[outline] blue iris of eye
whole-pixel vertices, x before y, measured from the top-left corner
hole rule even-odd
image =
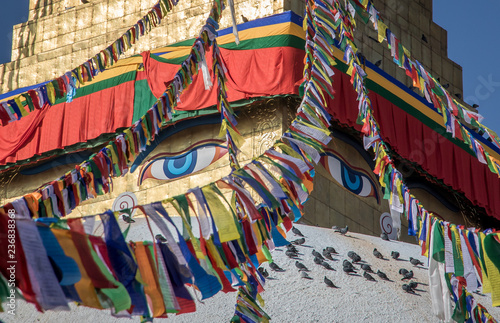
[[[353,192],[353,193],[358,194],[362,191],[363,187],[363,184],[361,179],[361,175],[357,174],[353,171],[351,170],[342,163],[341,168],[342,166],[342,179],[343,185]]]
[[[194,150],[181,157],[177,158],[166,158],[165,162],[163,165],[163,170],[168,178],[175,178],[183,176],[192,173],[197,163],[197,152],[198,151]]]

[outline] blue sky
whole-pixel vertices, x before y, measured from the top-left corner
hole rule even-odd
[[[491,0],[476,2],[461,0],[448,1],[442,0],[434,0],[434,11],[433,16],[435,23],[448,30],[448,56],[457,63],[461,65],[463,69],[464,100],[471,104],[475,103],[479,104],[478,111],[485,117],[484,124],[494,130],[500,135],[500,65],[497,58],[500,47],[499,40],[500,21],[497,15],[500,10],[500,2]]]
[[[500,19],[496,16],[500,10],[500,1],[488,0],[475,3],[464,0],[434,0],[434,11],[433,15],[434,21],[442,27],[448,30],[448,56],[463,67],[463,73],[464,99],[471,104],[475,103],[479,104],[479,111],[485,118],[484,124],[500,134],[500,65],[497,58],[500,47],[499,41]],[[0,63],[10,61],[10,57],[12,34],[12,25],[27,21],[29,0],[17,0],[15,1],[4,1],[0,15]]]
[[[11,48],[12,44],[12,27],[17,24],[28,21],[29,5],[29,0],[16,0],[14,1],[2,1],[2,8],[0,11],[0,64],[10,61]]]

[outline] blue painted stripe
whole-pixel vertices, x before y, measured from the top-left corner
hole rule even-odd
[[[292,11],[286,11],[286,12],[267,17],[261,18],[243,23],[238,25],[238,31],[242,31],[248,29],[267,26],[281,23],[290,22],[297,24],[297,25],[302,26],[303,18]],[[218,31],[219,36],[227,35],[232,33],[232,26]]]
[[[50,82],[48,80],[47,82],[43,82],[38,84],[25,87],[14,90],[6,93],[0,94],[0,100],[3,100],[14,95],[21,94],[28,91],[29,90],[42,86]]]

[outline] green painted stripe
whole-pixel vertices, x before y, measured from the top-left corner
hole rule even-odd
[[[219,46],[222,48],[232,50],[245,50],[266,48],[279,47],[291,47],[304,50],[305,46],[305,40],[301,38],[294,35],[288,34],[284,34],[282,35],[276,35],[270,36],[251,39],[242,41],[237,46],[234,42],[225,44]]]
[[[241,41],[238,46],[234,42],[225,44],[219,47],[230,50],[248,50],[268,48],[279,47],[290,47],[304,50],[305,44],[305,40],[297,36],[288,34],[282,35],[276,35],[246,40]],[[188,55],[180,57],[169,59],[164,58],[156,55],[151,55],[151,59],[152,58],[160,62],[178,65],[182,63],[188,56]],[[184,42],[175,44],[175,46],[192,46],[192,43],[187,45],[183,44]],[[194,40],[190,40],[188,41],[194,42]]]
[[[263,41],[269,41],[270,38],[277,37],[292,37],[296,38],[302,42],[301,46],[296,48],[304,49],[305,40],[301,38],[294,35],[288,34],[284,34],[280,35],[275,35],[251,39],[241,40],[238,46],[234,42],[223,44],[218,45],[223,48],[234,46],[234,49],[241,49],[244,44],[248,42]],[[166,47],[192,46],[194,44],[195,38],[183,41],[165,46]],[[285,43],[285,44],[276,45],[272,46],[264,45],[260,45],[257,47],[253,47],[252,49],[258,48],[277,47],[285,46],[289,46],[296,47],[291,45]]]
[[[72,98],[74,99],[95,93],[99,91],[114,87],[127,82],[134,81],[136,77],[136,71],[131,71],[90,85],[80,88],[76,90],[76,95]],[[64,97],[57,100],[55,104],[58,104],[66,102],[66,98]]]
[[[164,63],[175,65],[179,65],[183,62],[184,62],[188,55],[186,55],[179,57],[170,59],[164,58],[160,56],[154,55],[152,55],[149,57],[159,62]]]

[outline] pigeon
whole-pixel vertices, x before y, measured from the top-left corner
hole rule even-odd
[[[450,85],[451,84],[447,83],[441,86],[445,89],[448,89]]]
[[[356,272],[353,267],[345,266],[343,266],[343,271],[348,274],[352,273],[356,273]]]
[[[298,249],[292,244],[290,244],[286,246],[287,250],[290,251],[295,252],[293,253],[298,253]]]
[[[389,280],[387,276],[383,271],[382,273],[379,269],[376,274],[382,279],[387,280]]]
[[[337,254],[338,254],[334,248],[332,247],[327,247],[324,249],[330,253]]]
[[[135,221],[136,220],[132,219],[132,217],[125,214],[124,215],[123,213],[122,218],[126,223],[134,223]]]
[[[312,254],[316,257],[320,258],[320,259],[324,260],[324,258],[320,253],[313,249]]]
[[[319,265],[323,262],[323,260],[317,257],[315,257],[313,261],[315,261],[313,262]]]
[[[396,251],[392,251],[391,253],[391,257],[396,260],[399,258],[400,254],[400,253]]]
[[[155,239],[163,243],[166,243],[167,241],[167,239],[160,234],[157,234],[155,237]]]
[[[458,99],[462,99],[462,97],[461,93],[455,93],[455,95]]]
[[[266,278],[270,275],[269,274],[265,268],[261,267],[259,267],[258,270],[264,278]]]
[[[340,232],[340,230],[340,229],[342,229],[337,226],[332,226],[332,230],[335,232]]]
[[[325,284],[329,287],[336,288],[338,288],[332,281],[325,276],[324,279]]]
[[[297,245],[301,245],[305,243],[305,238],[301,238],[297,239],[292,241],[291,240],[292,244]]]
[[[300,271],[309,271],[307,267],[305,265],[298,261],[297,262],[296,260],[295,265],[299,270]]]
[[[352,251],[350,251],[349,250],[348,255],[352,260],[353,262],[357,262],[361,261],[361,257],[356,253]]]
[[[366,270],[364,271],[373,273],[373,271],[370,266],[371,265],[365,264],[361,264],[361,269]]]
[[[249,21],[248,18],[247,18],[243,15],[241,15],[242,21],[245,23]]]
[[[375,278],[368,273],[366,272],[364,272],[363,275],[363,277],[370,281],[376,281]]]
[[[413,278],[414,276],[414,274],[412,270],[411,269],[408,273],[404,274],[402,279],[400,280],[409,280]]]
[[[294,252],[289,250],[286,250],[285,253],[289,258],[296,258],[298,257],[297,253]]]
[[[477,109],[479,106],[478,104],[473,104],[472,107],[473,108]]]
[[[344,260],[343,262],[343,266],[345,267],[354,268],[353,264],[347,260]]]
[[[380,67],[382,63],[382,60],[379,60],[375,62],[375,66]]]
[[[379,259],[384,259],[383,255],[376,249],[378,248],[374,248],[373,253],[374,256]]]
[[[345,228],[341,228],[339,232],[342,234],[340,235],[345,235],[348,231],[348,227],[347,224]]]
[[[409,260],[410,258],[410,263],[415,266],[424,266],[424,263],[417,259],[410,257]]]
[[[412,282],[409,282],[408,286],[412,289],[413,289],[413,290],[417,288],[418,284],[418,283],[414,281],[410,281]]]
[[[276,263],[273,262],[269,264],[269,266],[273,271],[280,272],[284,271],[283,269],[279,267]]]
[[[403,284],[402,287],[402,288],[405,292],[414,294],[414,292],[412,288],[408,285],[407,284]]]
[[[423,33],[421,38],[423,42],[424,41],[426,43],[428,43],[428,41],[425,35]]]
[[[390,241],[389,237],[388,237],[387,233],[383,232],[382,232],[380,236],[382,240],[389,241]]]
[[[313,278],[310,277],[307,273],[308,272],[302,271],[300,273],[301,278],[308,279],[312,280]]]
[[[330,270],[334,270],[335,272],[335,269],[334,268],[330,266],[330,264],[325,261],[324,260],[321,264],[324,268]]]
[[[87,0],[81,0],[81,3],[86,4],[91,3]]]
[[[305,237],[304,236],[301,232],[300,230],[295,227],[292,227],[292,232],[296,235],[297,235],[301,237]]]
[[[399,270],[399,274],[403,275],[403,276],[408,273],[408,270],[407,270],[403,268],[402,268]]]
[[[330,260],[334,260],[333,257],[332,257],[330,252],[325,249],[324,249],[322,253],[324,257],[325,258]]]

